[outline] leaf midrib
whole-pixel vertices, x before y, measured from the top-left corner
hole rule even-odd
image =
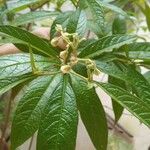
[[[37,107],[40,102],[41,102],[42,98],[45,94],[46,93],[49,86],[53,80],[56,75],[52,77],[49,83],[47,83],[46,89],[44,93],[42,94],[40,99],[34,108],[34,110],[33,108],[25,124],[26,126],[27,124],[27,123],[31,117],[33,113]],[[23,108],[23,105],[22,106]],[[38,128],[39,128],[39,127],[38,126]]]
[[[120,103],[127,109],[130,111],[128,112],[130,112],[136,116],[137,118],[141,118],[139,119],[143,121],[143,123],[144,123],[148,126],[150,127],[150,125],[146,122],[145,121],[145,120],[138,115],[133,111],[131,111],[133,110],[127,107],[125,106],[127,105],[123,104],[119,99],[119,102],[116,100],[116,102]],[[114,96],[107,91],[103,86],[100,85],[103,84],[103,83],[99,83],[95,82],[97,86],[98,84],[100,88],[101,87],[107,94],[112,96],[113,99],[118,99],[118,98],[115,97],[117,96]],[[143,103],[148,111],[150,110],[150,108],[147,107],[147,103],[146,105],[142,100],[141,102],[141,99],[131,94],[126,91],[124,92],[127,92],[130,96],[134,97],[140,101],[138,102],[142,103],[140,104],[143,105]],[[137,102],[137,100],[136,100],[136,104]],[[123,88],[122,90],[124,91]],[[106,83],[104,83],[104,84],[105,84]]]
[[[128,40],[124,40],[126,41],[122,42],[109,46],[109,47],[97,50],[97,52],[90,54],[85,56],[85,58],[92,58],[97,56],[101,54],[106,50],[110,50],[114,48],[115,47],[119,47],[127,43],[128,42],[132,42],[133,40],[134,39],[130,39]],[[93,43],[92,42],[92,44],[93,44]],[[82,52],[81,51],[81,53],[82,53]]]
[[[58,140],[59,142],[59,138],[60,134],[59,136],[60,130],[61,120],[63,112],[64,104],[65,95],[66,87],[66,83],[67,85],[65,77],[63,77],[63,81],[61,82],[63,82],[62,91],[62,96],[61,103],[60,114],[58,123],[58,127],[56,139],[55,146],[57,150],[59,144]]]

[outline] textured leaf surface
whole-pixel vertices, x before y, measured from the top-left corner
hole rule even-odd
[[[120,15],[118,16],[114,19],[114,21],[112,26],[112,30],[113,34],[125,34],[127,29],[126,18],[124,16]]]
[[[0,94],[4,94],[6,92],[19,84],[23,83],[27,81],[29,81],[35,78],[36,76],[29,74],[25,74],[27,75],[17,76],[16,76],[12,78],[13,77],[8,77],[1,79],[0,80]]]
[[[9,37],[5,37],[4,39],[0,39],[0,45],[11,43],[24,43],[22,41],[15,38]]]
[[[104,8],[95,0],[82,0],[81,2],[80,0],[80,4],[79,2],[81,8],[85,8],[87,7],[91,13],[92,14],[92,18],[95,23],[99,29],[98,29],[100,33],[102,33],[104,28],[105,21],[104,16]]]
[[[113,48],[119,48],[119,47],[124,45],[127,44],[131,43],[134,39],[135,41],[135,37],[134,36],[126,35],[111,35],[113,36],[109,36],[99,39],[98,41],[94,42],[90,45],[89,45],[83,50],[82,51],[79,55],[81,57],[91,57],[89,58],[97,56],[105,52],[109,52],[112,51]]]
[[[145,73],[144,76],[148,81],[150,84],[150,71],[149,71]]]
[[[15,12],[20,11],[35,3],[40,1],[38,0],[31,0],[33,1],[29,0],[19,0],[12,5],[10,6],[12,7],[10,7],[3,12],[3,13],[7,13],[10,12],[8,13],[12,12],[11,13]]]
[[[118,15],[114,20],[112,27],[112,30],[113,34],[126,34],[127,28],[126,22],[126,18],[123,16],[122,15]],[[115,122],[117,123],[122,115],[124,108],[118,103],[112,99],[112,105],[115,117]],[[109,76],[108,81],[108,82],[120,87],[123,87],[121,88],[126,89],[126,85],[125,82],[119,79],[117,79],[111,76]]]
[[[122,80],[133,87],[138,95],[143,101],[145,103],[147,103],[147,105],[150,105],[150,85],[144,77],[140,73],[136,71],[134,67],[130,66],[127,66],[123,64],[118,62],[119,63],[109,62],[103,62],[99,60],[99,61],[96,62],[99,69],[105,73],[114,77]]]
[[[115,100],[119,103],[124,107],[126,108],[142,122],[148,126],[149,128],[150,126],[150,105],[146,105],[148,104],[142,100],[119,87],[111,84],[103,83],[98,83],[96,84],[100,87],[107,93]]]
[[[53,39],[56,33],[56,29],[55,29],[57,24],[59,24],[63,26],[61,27],[66,27],[68,23],[69,19],[70,16],[72,12],[66,12],[62,13],[56,17],[56,18],[53,22],[52,27],[51,25],[50,35],[50,39]]]
[[[76,103],[75,96],[71,87],[68,81],[68,76],[62,76],[62,75],[58,78],[53,78],[54,83],[50,85],[52,86],[49,92],[51,95],[47,104],[43,112],[42,118],[40,126],[38,133],[37,142],[37,150],[48,150],[52,149],[61,150],[73,150],[75,149],[76,139],[77,125],[78,119]]]
[[[15,18],[11,24],[16,26],[29,23],[31,22],[40,20],[56,16],[60,13],[56,12],[46,11],[33,11],[35,12],[31,12],[24,14],[20,15],[19,17]]]
[[[119,122],[118,121],[122,115],[124,108],[125,107],[123,107],[118,103],[112,99],[112,104],[115,117],[115,122]],[[109,76],[108,82],[115,85],[124,88],[122,89],[126,89],[126,87],[125,82],[119,79],[117,79],[113,77]]]
[[[98,4],[99,2],[99,6],[100,5],[115,12],[118,14],[125,16],[127,16],[127,13],[118,7],[114,5],[110,4],[100,0],[96,0],[97,2]]]
[[[74,75],[71,75],[72,79],[72,86],[76,96],[78,109],[80,113],[81,117],[82,120],[92,141],[94,145],[97,150],[106,150],[107,144],[108,131],[107,130],[107,122],[105,117],[105,113],[102,105],[96,93],[94,88],[89,88],[88,85],[87,81]]]
[[[83,10],[79,10],[79,9],[77,10],[70,15],[70,16],[67,27],[67,32],[70,33],[77,33],[81,36],[85,34],[86,28],[86,24],[87,20],[85,12]]]
[[[5,92],[15,86],[29,79],[33,79],[34,75],[32,75],[32,70],[30,61],[30,57],[29,54],[12,54],[14,55],[1,56],[0,59],[0,94],[1,94]],[[42,71],[45,70],[50,71],[56,71],[57,69],[58,68],[54,65],[57,65],[57,62],[53,60],[48,60],[50,59],[37,55],[35,55],[35,63],[38,69]]]
[[[131,44],[128,45],[127,49],[124,50],[127,51],[130,58],[135,59],[150,60],[150,43],[148,42],[143,42],[137,43],[138,42]]]
[[[5,34],[11,37],[13,37],[20,40],[24,43],[26,43],[29,47],[29,45],[33,48],[40,52],[49,56],[53,56],[56,57],[57,53],[50,44],[46,41],[36,36],[31,33],[19,28],[11,26],[0,26],[0,32]]]
[[[15,149],[22,144],[36,132],[37,129],[38,131],[39,124],[41,119],[42,111],[47,103],[51,94],[50,89],[54,88],[51,86],[53,77],[47,76],[43,76],[45,77],[39,77],[31,82],[25,92],[23,96],[20,100],[18,105],[13,119],[11,135],[11,143],[12,149]]]

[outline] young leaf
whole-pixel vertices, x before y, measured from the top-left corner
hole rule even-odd
[[[85,12],[83,10],[77,9],[76,11],[71,14],[73,15],[70,15],[70,16],[67,27],[67,32],[70,33],[77,33],[81,36],[82,36],[84,35],[86,30],[86,26],[87,20]]]
[[[96,83],[96,85],[100,87],[115,100],[117,100],[115,101],[121,104],[121,105],[127,109],[142,122],[149,127],[150,127],[150,117],[149,119],[150,113],[150,107],[147,103],[135,96],[131,94],[127,91],[117,86],[111,84],[105,83]]]
[[[46,41],[36,36],[29,32],[19,28],[11,26],[0,26],[0,32],[6,34],[7,36],[14,37],[16,39],[20,40],[24,43],[25,43],[40,52],[43,52],[41,53],[48,55],[46,56],[51,56],[56,57],[57,53],[50,44]]]
[[[75,93],[77,102],[78,109],[80,113],[81,117],[82,120],[92,141],[94,145],[97,150],[106,150],[107,144],[108,133],[107,128],[107,122],[105,117],[105,113],[102,105],[98,97],[94,88],[89,88],[88,86],[88,82],[85,80],[73,74],[71,74],[72,84],[73,89]]]
[[[111,52],[114,48],[118,48],[126,44],[128,44],[135,40],[135,36],[127,35],[114,35],[110,36],[104,37],[95,42],[94,42],[83,49],[79,55],[81,57],[92,58],[98,56],[103,53],[106,52]]]
[[[60,13],[53,11],[55,12],[49,11],[33,11],[35,12],[31,12],[24,14],[23,14],[16,18],[11,22],[9,23],[15,26],[17,26],[29,23],[31,22],[40,20],[56,16]]]
[[[49,93],[51,93],[51,96],[50,96],[47,104],[43,112],[37,138],[37,150],[45,150],[56,149],[73,150],[75,149],[76,141],[77,124],[78,120],[78,116],[75,98],[75,96],[69,82],[68,81],[68,76],[66,75],[62,76],[62,75],[58,77],[60,78],[54,78],[50,90],[49,88]]]

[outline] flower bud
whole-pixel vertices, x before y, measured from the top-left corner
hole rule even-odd
[[[65,60],[66,59],[68,55],[68,51],[64,50],[66,51],[61,51],[59,56],[60,56],[61,59]]]
[[[59,32],[63,31],[63,29],[61,25],[59,24],[57,24],[56,27],[56,31]]]
[[[65,65],[60,67],[62,68],[59,70],[61,70],[63,74],[69,73],[71,69],[70,65]]]
[[[100,71],[96,68],[94,71],[95,76],[96,75],[99,75],[100,73]]]
[[[51,44],[53,47],[57,47],[59,39],[59,37],[56,37],[51,40]]]
[[[70,61],[72,64],[73,65],[74,65],[78,63],[78,61],[77,57],[73,56],[71,56]]]

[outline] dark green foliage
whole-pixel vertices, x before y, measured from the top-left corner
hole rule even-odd
[[[129,34],[126,23],[132,21],[127,12],[116,6],[125,7],[129,2],[124,4],[119,1],[116,3],[108,3],[98,0],[70,0],[76,10],[64,12],[59,12],[33,11],[23,15],[18,17],[11,21],[14,26],[8,25],[0,25],[0,31],[2,38],[0,42],[2,44],[13,42],[23,53],[9,55],[0,57],[0,95],[13,88],[18,86],[21,88],[26,84],[26,90],[18,97],[19,99],[13,119],[11,133],[11,149],[14,150],[21,145],[28,139],[37,133],[37,150],[74,150],[76,145],[77,130],[79,114],[93,144],[97,150],[107,150],[107,145],[108,131],[105,113],[103,106],[96,92],[96,88],[101,88],[113,99],[113,107],[116,119],[118,121],[124,109],[128,110],[144,124],[150,127],[150,75],[149,71],[144,75],[139,72],[135,68],[142,66],[150,68],[150,42],[137,42],[138,37],[134,34]],[[27,31],[15,26],[24,24],[40,19],[55,16],[56,17],[52,24],[50,35],[51,41],[40,38]],[[11,12],[15,13],[29,7],[33,9],[43,5],[43,1],[19,1],[18,5],[4,11],[1,18]],[[93,75],[98,75],[102,72],[109,76],[108,83],[98,82],[94,81]],[[61,38],[66,45],[65,51],[59,48],[57,44]],[[60,11],[62,4],[66,1],[55,1],[58,5],[57,10]],[[106,23],[112,31],[110,33],[106,32],[107,28]],[[107,17],[109,13],[111,16],[109,21]],[[149,6],[145,6],[147,10]],[[49,3],[49,0],[44,2]]]

